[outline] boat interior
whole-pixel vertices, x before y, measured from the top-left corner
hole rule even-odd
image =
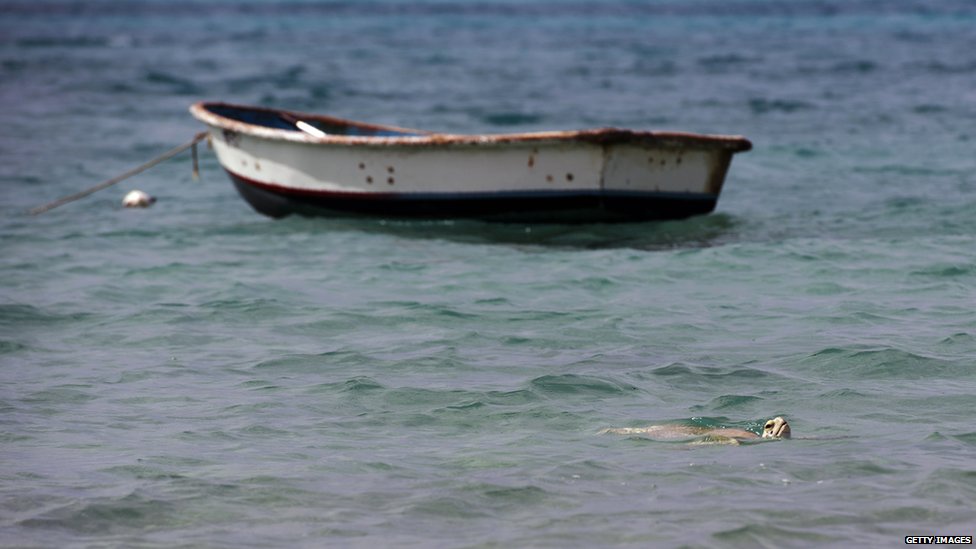
[[[326,117],[319,115],[306,115],[271,109],[251,108],[222,104],[207,104],[206,109],[217,115],[247,124],[290,131],[303,131],[307,133],[311,133],[317,130],[323,134],[331,135],[375,137],[388,137],[421,136],[426,134],[420,132],[356,123],[336,118]],[[307,126],[314,128],[311,132]]]

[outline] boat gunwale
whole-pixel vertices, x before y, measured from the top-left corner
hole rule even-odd
[[[205,124],[222,129],[266,139],[313,145],[428,147],[458,145],[462,146],[519,144],[534,145],[554,143],[586,143],[598,145],[639,144],[667,148],[723,149],[733,152],[743,152],[751,149],[751,142],[742,136],[728,135],[711,135],[670,131],[638,131],[611,127],[580,130],[565,130],[496,134],[459,134],[441,133],[360,122],[326,115],[263,107],[217,102],[199,101],[190,106],[191,114]],[[315,121],[372,131],[396,132],[409,135],[381,136],[355,136],[332,134],[315,136],[297,129],[293,130],[279,129],[241,121],[211,111],[215,107],[282,115],[304,121]]]

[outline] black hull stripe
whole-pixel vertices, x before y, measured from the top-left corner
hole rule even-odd
[[[351,193],[298,189],[255,181],[227,170],[239,193],[259,212],[272,217],[281,217],[292,214],[311,215],[361,214],[419,218],[475,218],[520,221],[612,221],[680,219],[713,211],[718,197],[714,195],[683,193],[640,193],[621,191],[524,191],[489,193]]]

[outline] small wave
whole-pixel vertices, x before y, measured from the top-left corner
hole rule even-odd
[[[691,378],[700,378],[722,380],[729,378],[739,378],[749,380],[761,379],[770,376],[767,372],[752,368],[738,368],[730,369],[726,367],[714,367],[694,366],[678,363],[674,363],[666,366],[659,367],[651,371],[652,374],[662,376],[674,376],[678,377],[687,376]]]
[[[850,353],[847,357],[855,364],[869,371],[874,375],[903,374],[913,377],[921,375],[926,378],[928,374],[944,371],[949,365],[946,361],[892,348],[861,351]]]
[[[976,62],[950,63],[939,61],[932,61],[934,62],[925,63],[918,67],[921,70],[938,74],[947,75],[969,74],[976,72]]]
[[[868,397],[868,394],[851,389],[843,388],[824,392],[818,395],[818,398],[825,401],[832,401],[837,400],[837,401],[849,399],[854,400],[859,400]]]
[[[943,377],[957,370],[954,363],[941,359],[922,355],[894,348],[885,347],[873,349],[855,349],[827,348],[811,355],[806,361],[831,374],[840,374],[850,377],[872,379],[918,379]]]
[[[620,286],[618,281],[609,277],[590,276],[574,281],[574,284],[582,289],[593,292],[600,291]]]
[[[932,114],[943,113],[949,110],[948,107],[942,105],[928,104],[921,104],[912,108],[912,112],[919,114]]]
[[[833,542],[839,543],[845,541],[844,536],[831,536],[821,531],[811,531],[798,528],[786,528],[764,524],[751,524],[728,530],[716,532],[713,537],[721,543],[746,546],[763,547],[786,545],[791,546],[801,546],[805,544],[827,544]]]
[[[64,385],[31,393],[22,399],[24,402],[33,403],[40,403],[57,405],[70,404],[76,404],[93,400],[97,398],[82,389],[90,389],[91,385]]]
[[[539,400],[537,393],[527,389],[520,389],[512,391],[489,391],[486,396],[488,402],[495,405],[514,406],[532,403]]]
[[[30,349],[30,347],[22,343],[16,341],[6,340],[0,340],[0,355],[5,354],[9,354],[18,352]]]
[[[530,383],[532,389],[548,395],[577,394],[603,395],[620,394],[639,389],[635,386],[609,379],[571,374],[562,375],[547,375],[533,379]]]
[[[800,147],[793,150],[793,154],[798,158],[809,159],[825,156],[824,151],[818,149],[814,149],[805,147]]]
[[[976,446],[976,432],[972,432],[970,433],[966,433],[954,435],[950,435],[950,438],[964,443],[972,446]]]
[[[178,95],[201,95],[203,92],[200,87],[190,80],[173,75],[168,73],[156,71],[149,71],[143,76],[144,81],[154,86],[160,86],[165,87],[167,92]]]
[[[854,173],[875,174],[886,174],[910,176],[951,176],[961,174],[959,170],[930,165],[885,164],[878,166],[859,166],[851,168]],[[920,197],[905,196],[891,198],[886,201],[888,205],[892,204],[896,205],[904,201],[916,203],[920,203],[924,200]]]
[[[485,407],[486,406],[482,401],[474,401],[466,402],[447,406],[443,409],[453,411],[464,411],[477,410]]]
[[[430,315],[434,318],[443,317],[458,319],[478,319],[480,315],[466,312],[459,310],[455,307],[436,303],[426,303],[418,301],[381,301],[373,304],[378,313],[375,318],[381,318],[385,321],[394,321],[402,315],[415,319],[419,314]]]
[[[296,373],[314,372],[319,370],[322,366],[340,364],[359,364],[369,361],[362,353],[339,350],[314,354],[296,354],[267,360],[257,363],[253,368],[257,370],[271,370]]]
[[[279,429],[259,424],[252,424],[232,431],[233,432],[250,438],[252,437],[276,439],[281,439],[295,436],[295,432],[283,429]]]
[[[0,326],[22,327],[27,326],[46,326],[79,320],[85,320],[93,315],[86,313],[62,314],[52,314],[32,305],[13,303],[0,304]]]
[[[305,392],[312,393],[342,393],[352,395],[369,394],[373,392],[386,389],[386,387],[372,378],[367,376],[358,376],[342,381],[316,384],[308,387]]]
[[[915,484],[912,491],[914,495],[942,501],[949,501],[966,502],[971,501],[976,494],[976,472],[967,467],[941,467],[934,470],[922,481]],[[966,509],[967,505],[963,504],[957,512],[962,520],[970,521],[971,512]]]
[[[702,57],[697,60],[698,65],[709,68],[722,68],[730,66],[737,66],[757,62],[758,58],[747,57],[736,54],[721,54]]]
[[[141,465],[121,465],[109,467],[101,470],[98,472],[140,480],[163,481],[187,479],[186,476],[170,472],[158,467],[139,464]]]
[[[17,42],[17,46],[25,48],[69,48],[74,49],[78,48],[103,47],[110,45],[110,41],[104,37],[79,36],[75,37],[55,36],[38,36],[34,37],[21,38]]]
[[[959,332],[945,338],[938,343],[941,345],[958,345],[960,344],[971,345],[976,339],[973,335],[965,332]]]
[[[969,264],[959,264],[955,265],[933,265],[920,270],[912,271],[912,275],[928,277],[935,277],[939,278],[946,277],[957,277],[971,275],[976,272],[976,266]]]
[[[838,475],[844,475],[850,478],[858,478],[878,475],[883,476],[895,474],[899,472],[896,468],[884,465],[880,462],[864,459],[866,460],[850,460],[838,465],[836,471]]]
[[[0,67],[4,72],[17,74],[18,73],[24,72],[31,66],[28,62],[21,60],[6,59],[0,62]],[[38,177],[36,181],[41,181]]]
[[[865,60],[856,60],[852,61],[845,61],[834,64],[830,69],[832,73],[847,74],[853,73],[856,74],[866,74],[876,71],[878,68],[877,64],[871,61]]]
[[[353,378],[342,383],[342,391],[349,393],[356,393],[380,390],[386,388],[381,384],[370,377],[363,376],[359,377]]]
[[[821,295],[826,296],[850,293],[854,292],[854,289],[834,282],[819,282],[817,283],[813,283],[805,288],[804,292],[810,295]]]
[[[816,108],[813,104],[802,101],[775,99],[755,98],[748,101],[748,105],[754,114],[785,113],[793,113],[808,110],[812,110]]]
[[[484,298],[475,300],[474,303],[478,305],[507,306],[511,306],[511,301],[504,297],[492,297],[490,298]]]
[[[46,510],[37,515],[21,520],[20,525],[28,528],[48,530],[65,530],[82,534],[101,535],[141,531],[157,528],[172,521],[177,513],[174,504],[170,502],[146,497],[135,492],[120,498],[101,498],[97,501],[85,503],[78,502]]]
[[[482,518],[490,516],[486,511],[485,507],[478,502],[471,501],[466,498],[440,496],[427,499],[414,504],[409,508],[408,514],[432,515],[437,517],[441,520]]]
[[[493,517],[501,513],[510,512],[513,506],[530,509],[534,506],[547,505],[555,496],[544,489],[533,485],[510,486],[483,483],[469,484],[459,491],[446,494],[419,495],[406,512],[411,515],[433,515],[439,520],[452,520]]]
[[[489,125],[505,127],[530,125],[531,124],[538,124],[545,119],[540,115],[531,113],[515,112],[499,112],[485,114],[480,116],[481,121]]]
[[[253,380],[249,380],[238,384],[239,387],[256,391],[275,391],[283,388],[265,380],[257,379]]]
[[[414,408],[426,408],[431,407],[440,408],[479,399],[479,393],[461,390],[449,389],[444,390],[409,387],[401,387],[387,390],[383,394],[383,399],[386,404]]]
[[[253,369],[279,369],[283,368],[288,369],[292,369],[295,365],[302,366],[307,364],[310,357],[314,357],[316,355],[295,355],[291,356],[263,361],[255,365]]]
[[[239,316],[248,315],[253,320],[272,317],[280,315],[286,315],[293,312],[291,308],[273,298],[242,298],[238,299],[220,299],[202,302],[199,309],[211,311],[215,314]]]
[[[717,411],[722,410],[735,409],[747,407],[751,404],[765,400],[763,398],[749,395],[723,395],[713,399],[706,404],[692,406],[691,411],[698,412],[713,410]]]
[[[848,352],[842,348],[830,347],[821,350],[814,353],[811,357],[828,357],[836,355],[841,355]]]
[[[477,502],[481,508],[499,511],[514,505],[520,506],[542,504],[547,502],[554,495],[546,490],[534,485],[520,485],[512,486],[484,483],[479,483],[463,487],[462,493],[471,501]]]

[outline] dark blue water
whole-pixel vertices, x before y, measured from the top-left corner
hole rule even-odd
[[[174,2],[4,2],[0,7],[0,533],[4,545],[49,547],[718,546],[902,545],[905,536],[976,534],[976,290],[976,5],[959,0],[752,1]],[[371,122],[452,132],[501,132],[612,126],[746,135],[756,148],[735,158],[716,214],[680,222],[574,226],[349,219],[265,219],[238,198],[211,154],[203,152],[202,181],[192,181],[186,155],[83,200],[32,218],[25,210],[112,177],[188,139],[201,128],[185,110],[197,100],[216,100],[320,112]],[[776,414],[791,421],[794,440],[740,446],[688,444],[598,434],[602,428],[666,423],[756,429]],[[123,210],[118,201],[132,187],[159,197],[149,210]]]

